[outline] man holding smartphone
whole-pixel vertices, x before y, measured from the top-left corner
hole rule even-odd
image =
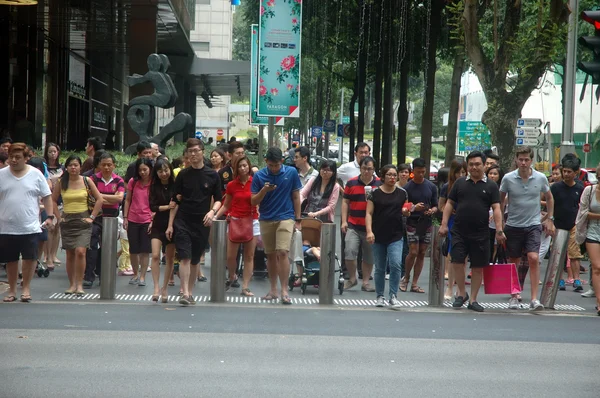
[[[281,285],[281,296],[282,304],[292,304],[288,292],[288,279],[290,272],[290,267],[288,255],[290,248],[292,235],[294,228],[301,229],[300,219],[301,213],[300,190],[302,186],[296,169],[282,164],[283,158],[282,151],[276,147],[268,148],[265,158],[267,167],[260,170],[254,175],[251,190],[251,202],[252,206],[259,205],[259,218],[261,235],[268,261],[267,265],[270,282],[270,291],[261,299],[266,300],[274,300],[278,298],[277,291],[277,276]]]

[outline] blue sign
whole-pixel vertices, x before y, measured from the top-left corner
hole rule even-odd
[[[332,133],[335,132],[336,121],[334,120],[324,120],[323,125],[323,131],[328,133]]]
[[[315,126],[311,128],[311,133],[312,137],[317,138],[322,138],[323,128],[319,126]]]
[[[203,136],[203,133],[200,131],[196,131],[195,134],[195,138],[198,139],[202,140]]]
[[[299,142],[300,140],[300,135],[298,133],[294,133],[292,136],[292,141]]]
[[[344,125],[342,124],[338,124],[337,129],[337,137],[343,137],[344,135]]]

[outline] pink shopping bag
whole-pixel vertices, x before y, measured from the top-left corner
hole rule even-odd
[[[521,288],[519,282],[516,265],[513,262],[508,264],[491,264],[483,269],[484,289],[486,294],[516,294],[521,292]]]

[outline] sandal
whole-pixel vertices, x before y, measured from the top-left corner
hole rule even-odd
[[[28,295],[22,294],[20,297],[20,301],[24,303],[29,303],[32,299],[30,295]]]
[[[408,285],[409,281],[408,280],[403,278],[400,283],[399,286],[399,290],[402,292],[406,292],[407,290]]]
[[[417,293],[425,293],[425,292],[421,287],[417,286],[411,286],[410,292]]]
[[[154,302],[158,302],[159,296],[160,295],[152,295],[152,301]]]
[[[12,295],[9,295],[4,297],[3,302],[8,303],[16,301],[16,296]]]
[[[189,297],[190,296],[182,296],[179,301],[179,305],[180,304],[184,306],[188,306],[190,304]]]
[[[291,305],[292,303],[292,302],[289,296],[285,295],[284,297],[283,295],[281,301],[283,305]]]
[[[250,297],[254,296],[254,295],[249,288],[245,288],[241,291],[240,295],[248,297]]]
[[[175,282],[173,281],[169,281],[168,284],[168,286],[175,286]]]
[[[280,297],[277,296],[277,294],[268,293],[268,294],[262,297],[261,296],[261,300],[268,301],[276,300]]]

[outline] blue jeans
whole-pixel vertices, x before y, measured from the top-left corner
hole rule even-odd
[[[375,287],[377,297],[384,296],[385,282],[385,274],[387,264],[390,268],[389,287],[389,297],[397,296],[400,278],[403,247],[403,239],[387,244],[374,243],[372,246],[375,266],[375,271],[374,275]]]

